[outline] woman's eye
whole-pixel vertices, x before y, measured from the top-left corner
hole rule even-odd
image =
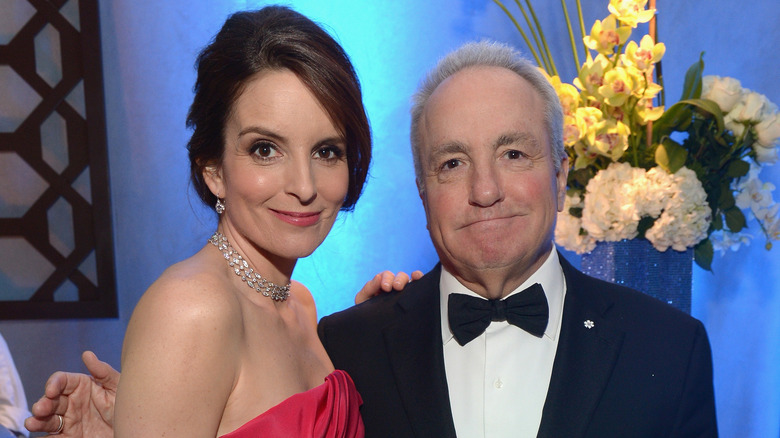
[[[335,160],[339,159],[343,157],[344,153],[341,149],[335,146],[326,146],[328,147],[323,147],[317,150],[316,154],[318,158],[326,160]]]
[[[269,142],[257,142],[252,147],[252,153],[262,158],[271,158],[277,155],[278,153],[275,145]]]

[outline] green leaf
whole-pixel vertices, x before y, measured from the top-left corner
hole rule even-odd
[[[667,138],[656,148],[655,155],[655,159],[656,163],[668,172],[673,174],[682,167],[683,167],[687,159],[688,153],[684,148],[672,140]]]
[[[704,67],[703,58],[704,52],[701,52],[699,60],[690,66],[686,73],[683,88],[683,93],[680,100],[693,99],[699,98],[701,96],[702,82],[702,74]]]
[[[737,160],[732,162],[731,162],[727,169],[726,176],[733,178],[739,178],[744,176],[748,174],[750,167],[749,163],[741,160]]]
[[[702,111],[703,111],[714,117],[717,123],[718,127],[718,134],[722,133],[725,128],[725,124],[723,120],[723,114],[720,108],[717,103],[711,100],[707,99],[702,99],[699,98],[695,99],[689,99],[685,102],[695,107]]]
[[[695,98],[682,100],[673,105],[672,108],[678,105],[684,105],[689,108],[692,107],[696,108],[701,115],[702,111],[705,116],[709,115],[710,117],[714,118],[718,126],[718,132],[719,134],[723,132],[725,128],[722,111],[716,102],[707,99]],[[688,113],[688,117],[692,117],[692,114]]]
[[[568,186],[566,192],[567,196],[581,196],[584,191],[584,190],[581,189]]]
[[[713,217],[711,225],[711,229],[714,230],[722,230],[723,228],[723,222],[721,214],[714,214]]]
[[[733,208],[735,204],[735,199],[732,192],[728,187],[728,185],[723,184],[720,188],[720,194],[718,198],[718,207],[724,211],[728,209]]]
[[[577,218],[582,218],[583,207],[571,207],[569,210],[569,214],[574,217]]]
[[[730,231],[735,233],[738,232],[744,228],[746,224],[746,220],[744,215],[740,209],[736,207],[732,207],[724,211],[727,226]]]
[[[703,269],[712,272],[711,266],[714,254],[714,251],[712,243],[708,237],[694,247],[694,259],[697,264]]]
[[[678,102],[665,110],[665,111],[661,117],[653,123],[653,133],[654,141],[657,142],[663,136],[667,136],[672,130],[683,131],[688,128],[682,124],[689,123],[692,116],[692,112],[690,107],[684,103]]]
[[[583,188],[587,186],[587,184],[591,177],[590,172],[586,169],[581,169],[577,170],[570,171],[569,179],[575,181],[580,184]]]

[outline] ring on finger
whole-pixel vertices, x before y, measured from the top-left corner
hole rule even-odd
[[[64,419],[62,415],[56,414],[55,413],[56,416],[59,420],[59,425],[57,429],[52,433],[49,435],[55,435],[59,434],[63,431],[64,425]]]

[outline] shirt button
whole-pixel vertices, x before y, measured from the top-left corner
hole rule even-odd
[[[494,386],[496,389],[500,389],[503,387],[503,383],[501,379],[500,378],[494,381]]]

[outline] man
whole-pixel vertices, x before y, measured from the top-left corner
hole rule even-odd
[[[367,436],[408,437],[608,437],[717,436],[710,350],[705,330],[698,321],[640,293],[590,278],[575,270],[554,250],[552,242],[556,215],[563,203],[569,161],[563,150],[561,112],[557,96],[540,72],[508,47],[488,43],[468,44],[444,58],[424,82],[414,100],[411,134],[418,188],[426,213],[430,235],[442,263],[401,292],[388,294],[320,320],[319,334],[335,366],[351,374],[364,400],[363,413]],[[454,338],[448,315],[454,295],[462,294],[490,300],[539,292],[534,283],[543,287],[541,316],[549,309],[547,323],[535,335],[498,320],[471,341]]]
[[[468,44],[443,59],[419,89],[412,111],[412,143],[418,187],[433,242],[442,263],[400,292],[390,293],[320,320],[319,334],[336,368],[348,371],[364,400],[362,412],[368,437],[604,437],[717,436],[713,395],[711,355],[706,334],[700,322],[640,293],[585,276],[560,257],[552,243],[556,214],[562,207],[569,163],[562,144],[562,116],[557,97],[539,70],[508,47],[490,43]],[[481,307],[486,314],[461,317],[465,330],[456,320],[462,311]],[[67,384],[78,388],[74,377]]]

